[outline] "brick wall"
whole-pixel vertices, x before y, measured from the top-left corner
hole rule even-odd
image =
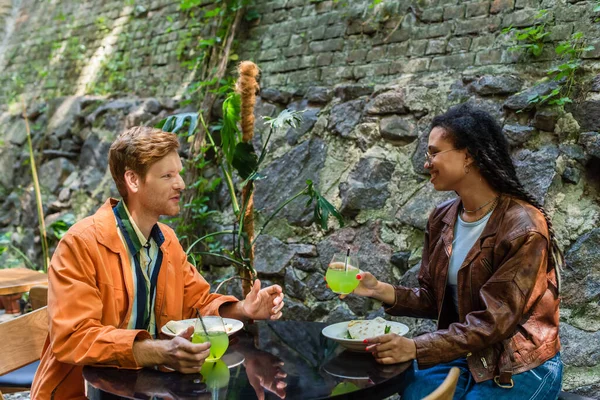
[[[259,23],[249,29],[243,46],[242,57],[254,60],[261,66],[263,73],[263,86],[296,89],[315,84],[332,85],[347,81],[385,83],[406,74],[420,73],[457,72],[479,69],[484,71],[525,69],[530,63],[517,65],[518,54],[508,50],[511,44],[509,36],[502,33],[502,29],[511,25],[520,28],[530,26],[539,10],[545,8],[549,10],[549,42],[555,43],[569,38],[574,31],[582,30],[590,44],[596,44],[596,50],[585,54],[584,58],[596,58],[600,52],[600,24],[593,22],[593,1],[570,1],[556,2],[532,0],[459,1],[453,0],[409,1],[383,1],[378,7],[370,8],[371,0],[336,1],[282,0],[273,1],[258,0],[255,9],[262,17]],[[536,62],[548,62],[554,58],[554,47],[550,43]]]
[[[372,9],[370,0],[256,0],[252,10],[260,16],[238,36],[240,58],[256,61],[263,71],[262,86],[295,90],[314,85],[333,85],[344,82],[362,82],[385,83],[407,74],[477,71],[542,71],[554,57],[552,44],[546,47],[542,56],[531,62],[518,64],[518,54],[508,50],[510,39],[501,31],[506,26],[525,27],[531,25],[539,9],[548,8],[551,34],[547,39],[554,43],[568,38],[575,30],[583,30],[588,43],[597,47],[583,57],[596,60],[600,52],[600,23],[594,22],[594,1],[499,0],[487,1],[430,0],[412,1],[384,1]],[[186,41],[207,32],[208,28],[179,10],[179,0],[135,1],[131,0],[81,1],[12,0],[19,9],[12,34],[0,33],[0,100],[14,100],[21,91],[34,92],[46,97],[74,94],[107,93],[167,97],[180,95],[194,75],[181,63],[190,57]]]

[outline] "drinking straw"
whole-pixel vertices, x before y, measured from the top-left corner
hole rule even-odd
[[[196,309],[197,317],[200,321],[205,334],[206,334],[207,338],[209,336],[206,328],[201,315],[198,309]]]
[[[350,250],[348,247],[347,250],[347,254],[345,258],[344,266],[344,270],[346,274],[347,272],[348,263]]]

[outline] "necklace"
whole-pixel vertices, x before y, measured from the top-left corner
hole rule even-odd
[[[492,199],[493,202],[489,208],[486,212],[476,219],[472,221],[467,221],[470,222],[475,222],[479,221],[488,215],[494,210],[497,205],[499,201],[499,196],[495,197],[497,198]],[[491,202],[491,201],[476,210],[470,212],[472,212],[476,211],[480,209]],[[466,211],[463,206],[462,212],[463,210],[463,217],[464,215],[465,210]]]
[[[497,197],[493,198],[479,207],[473,210],[466,210],[463,205],[462,211],[466,213],[474,213],[480,210],[489,204],[498,199],[498,196],[495,196]]]

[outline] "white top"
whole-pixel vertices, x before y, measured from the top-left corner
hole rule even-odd
[[[454,227],[454,239],[452,245],[452,249],[449,264],[447,287],[450,291],[456,308],[458,311],[457,276],[458,272],[468,253],[481,235],[492,213],[490,211],[486,216],[479,220],[474,222],[464,222],[459,214],[457,221]]]

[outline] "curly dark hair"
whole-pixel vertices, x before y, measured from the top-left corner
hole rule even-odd
[[[509,144],[499,124],[489,113],[466,104],[462,104],[451,108],[445,113],[437,116],[432,121],[431,128],[438,127],[443,128],[456,149],[466,149],[473,158],[483,177],[494,189],[500,193],[509,195],[527,202],[537,208],[544,216],[547,224],[551,242],[550,250],[551,256],[551,265],[556,268],[557,279],[560,279],[559,272],[564,264],[564,257],[559,245],[550,217],[544,208],[522,185],[517,176],[509,151]]]

